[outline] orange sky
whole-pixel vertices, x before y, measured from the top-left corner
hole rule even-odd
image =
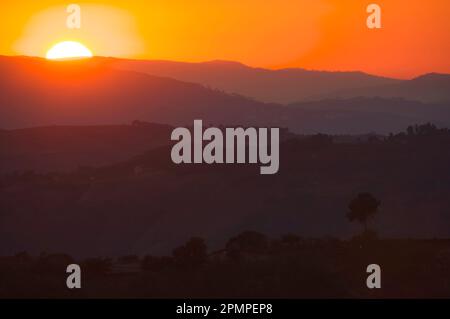
[[[248,65],[273,68],[292,67],[326,70],[360,70],[375,74],[406,78],[429,72],[450,72],[450,0],[375,0],[371,1],[353,0],[264,0],[221,0],[97,1],[14,0],[2,4],[0,27],[0,55],[43,55],[56,42],[64,40],[77,40],[89,47],[94,54],[149,59],[166,59],[182,61],[203,61],[217,59],[240,61]],[[68,30],[65,25],[67,14],[64,9],[69,3],[78,3],[82,9],[82,28],[78,30]],[[370,3],[378,3],[382,9],[382,30],[371,30],[366,27],[366,6]]]

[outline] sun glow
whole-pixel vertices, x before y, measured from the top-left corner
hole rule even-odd
[[[89,58],[93,56],[91,51],[87,47],[82,44],[78,42],[72,41],[66,41],[55,44],[47,53],[45,58],[53,60],[60,59],[70,59],[85,58]]]

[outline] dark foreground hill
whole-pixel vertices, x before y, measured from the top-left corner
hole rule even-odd
[[[360,232],[362,226],[348,222],[346,216],[349,201],[359,192],[370,192],[381,201],[380,211],[369,224],[382,237],[425,238],[448,238],[450,226],[450,139],[447,131],[436,131],[432,128],[417,135],[413,131],[383,140],[372,139],[366,142],[335,144],[328,136],[315,136],[285,140],[281,146],[279,174],[273,175],[259,175],[259,165],[174,165],[170,158],[170,146],[164,146],[112,165],[84,168],[68,173],[19,172],[2,176],[0,187],[0,255],[27,251],[34,254],[42,252],[65,252],[75,256],[114,256],[132,254],[166,254],[173,248],[193,236],[204,237],[212,249],[222,247],[226,239],[244,230],[255,230],[274,236],[290,233],[295,233],[305,237],[336,237],[347,238]]]
[[[0,298],[202,298],[421,298],[450,298],[450,240],[376,240],[370,241],[302,238],[293,234],[280,237],[268,237],[263,234],[252,232],[244,232],[230,239],[222,250],[210,252],[201,238],[193,238],[174,249],[172,254],[160,257],[152,255],[141,256],[131,255],[114,258],[98,258],[76,259],[66,254],[42,254],[35,256],[23,253],[7,257],[0,257],[0,272],[3,276],[0,285]],[[82,266],[82,289],[69,290],[66,286],[66,266],[74,262]],[[367,289],[367,266],[375,262],[381,266],[381,289]]]

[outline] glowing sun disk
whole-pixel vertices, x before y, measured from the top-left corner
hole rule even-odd
[[[82,44],[78,42],[72,41],[65,41],[55,44],[47,53],[45,58],[53,60],[60,59],[86,58],[94,56],[91,51],[87,47]]]

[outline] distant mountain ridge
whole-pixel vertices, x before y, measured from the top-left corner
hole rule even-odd
[[[399,131],[414,123],[433,122],[441,126],[450,126],[450,103],[426,103],[395,98],[357,98],[341,99],[333,98],[324,100],[298,103],[287,105],[260,102],[241,95],[225,93],[216,89],[210,89],[201,85],[135,71],[120,70],[116,68],[116,60],[105,58],[60,62],[35,58],[15,57],[0,57],[0,73],[5,80],[0,82],[0,128],[5,129],[59,125],[85,125],[128,124],[136,120],[173,125],[192,125],[193,119],[202,119],[205,124],[286,127],[295,133],[362,134],[373,132],[384,134]],[[428,77],[418,81],[429,81]]]
[[[274,70],[250,67],[237,62],[223,61],[214,61],[198,63],[192,63],[165,61],[150,61],[113,59],[113,66],[121,69],[137,71],[159,76],[163,76],[189,82],[198,83],[213,88],[250,97],[263,102],[288,104],[292,103],[330,98],[377,97],[395,97],[424,102],[443,102],[450,101],[450,75],[432,73],[423,75],[411,80],[402,80],[376,76],[357,71],[351,72],[337,72],[308,70],[297,68],[293,68]]]
[[[372,97],[395,98],[402,98],[416,101],[437,103],[450,101],[450,74],[429,73],[429,74],[422,75],[411,80],[407,80],[392,84],[372,87],[347,89],[313,97],[316,99],[332,98],[339,99],[345,99],[355,97]]]
[[[311,97],[340,90],[378,86],[399,83],[400,80],[374,76],[360,72],[339,72],[315,71],[293,68],[288,69],[272,70],[261,68],[253,68],[237,62],[223,61],[214,61],[199,63],[193,63],[162,61],[150,61],[113,59],[112,65],[120,69],[137,71],[159,76],[169,77],[183,81],[198,83],[208,87],[222,90],[228,93],[234,93],[250,97],[263,102],[274,103],[292,103],[310,99]]]

